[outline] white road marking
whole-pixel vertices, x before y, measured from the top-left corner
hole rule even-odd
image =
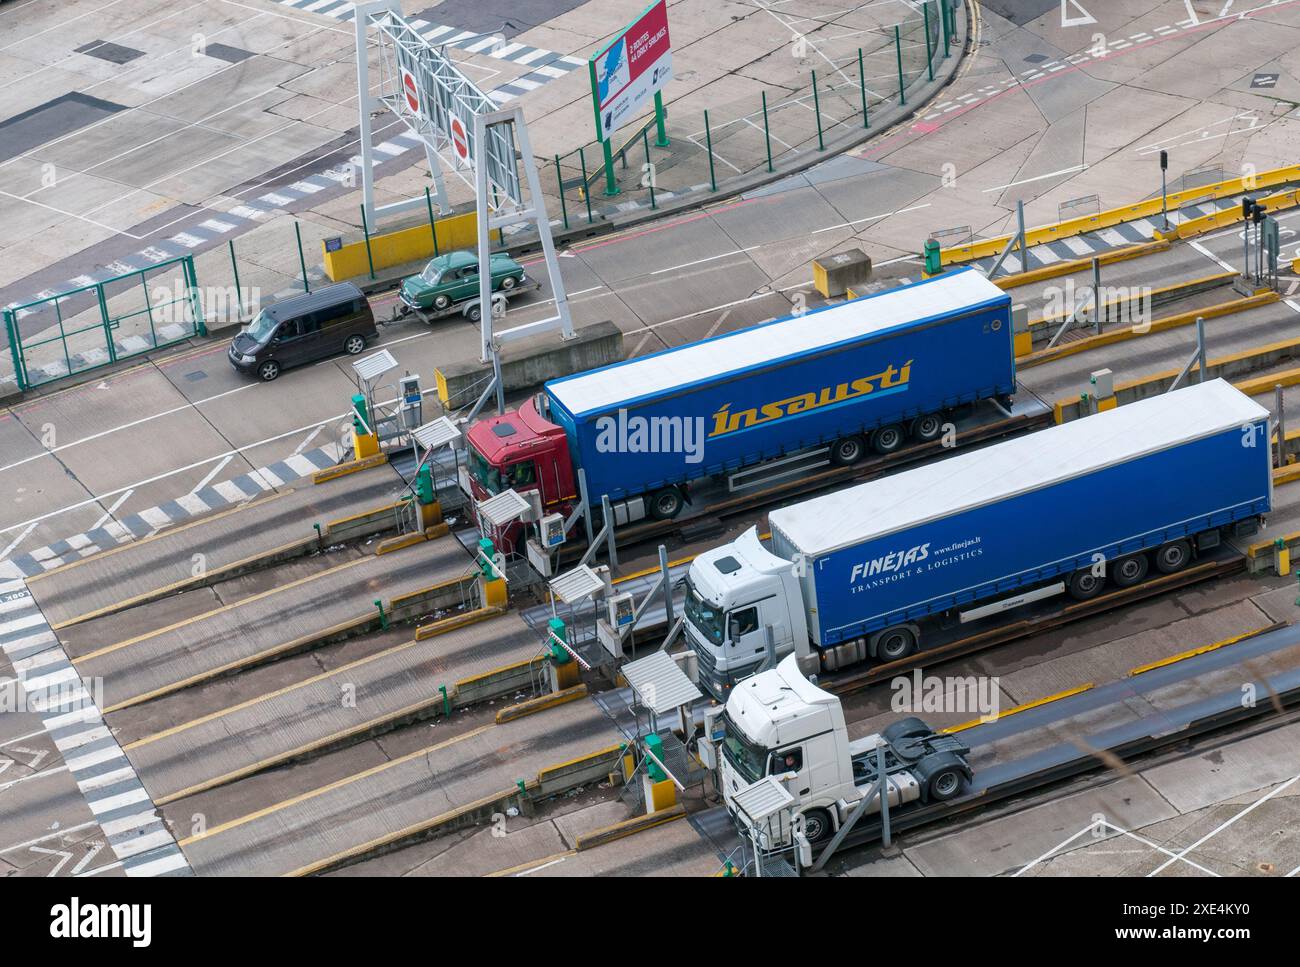
[[[111,518],[113,514],[121,505],[124,501],[128,499],[133,491],[128,490],[119,497],[112,505],[108,507],[105,513],[89,530],[96,530],[104,526]],[[4,554],[0,554],[0,558],[3,558]]]
[[[202,478],[203,479],[194,486],[189,493],[194,494],[208,485],[233,459],[233,454],[227,456],[218,463],[215,468]]]
[[[1075,172],[1079,172],[1085,170],[1089,167],[1087,164],[1080,164],[1072,167],[1037,176],[1016,181],[1003,185],[982,189],[986,193],[1000,191],[1012,187]]]

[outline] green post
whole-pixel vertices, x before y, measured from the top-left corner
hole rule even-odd
[[[139,274],[146,307],[146,313],[151,331],[151,336],[154,346],[157,346],[157,337],[152,316],[152,308],[147,286],[147,282],[145,273],[142,269]]]
[[[939,244],[936,239],[928,239],[924,245],[924,255],[925,271],[927,275],[934,275],[942,272],[941,251]]]
[[[425,190],[427,211],[431,229],[434,256],[439,257],[439,248],[436,229],[436,221],[433,212],[431,201],[430,189],[426,185]]]
[[[233,245],[233,238],[228,243],[234,281],[237,304],[238,318],[242,319],[244,311],[242,305],[242,294],[240,288],[240,283],[237,266],[237,262]]]
[[[822,122],[820,111],[819,98],[816,81],[816,72],[811,70],[812,82],[812,91],[814,99],[814,103],[815,117],[817,126],[819,150],[825,151]]]
[[[24,391],[28,388],[27,381],[21,365],[21,356],[19,348],[20,342],[17,323],[12,309],[5,309],[4,314],[5,323],[15,376],[19,390]]]
[[[579,153],[583,187],[582,189],[586,207],[588,222],[590,225],[593,220],[590,197],[590,188],[585,160],[585,146],[580,146]]]
[[[381,626],[381,629],[386,631],[389,627],[388,619],[381,599],[375,599],[373,603],[377,607]]]
[[[375,276],[369,231],[364,204],[360,205],[361,219],[365,241],[369,270],[369,277],[373,280]]]
[[[763,123],[767,160],[767,169],[770,173],[774,171],[772,157],[766,96],[765,90],[761,91]]]
[[[104,326],[107,348],[112,363],[117,361],[116,347],[112,335],[113,326],[108,311],[102,284],[96,284],[95,288],[100,311]],[[57,298],[54,303],[59,320],[61,337],[64,336],[63,322]],[[63,346],[66,358],[67,354],[66,338],[63,338]],[[69,372],[71,372],[70,359],[68,363]]]
[[[553,640],[548,639],[550,660],[555,664],[562,665],[572,660],[568,651]],[[554,638],[567,644],[567,633],[564,621],[556,616],[548,620],[548,628]]]
[[[940,0],[941,23],[943,32],[944,50],[944,55],[945,59],[951,56],[950,47],[952,36],[952,26],[951,21],[952,9],[947,0]]]
[[[655,170],[653,162],[651,162],[649,153],[648,128],[643,128],[643,147],[645,152],[647,173],[649,177],[649,194],[652,211],[657,208],[655,197]]]
[[[323,542],[323,533],[322,528],[319,522],[314,522],[312,525],[315,531],[318,542]]]
[[[661,91],[656,91],[654,99],[655,103],[657,133],[656,146],[661,147],[667,147],[671,144],[666,134],[666,112],[663,101]]]
[[[446,685],[439,685],[439,690],[442,696],[443,702],[443,709],[444,717],[449,717],[451,709]]]
[[[862,48],[858,48],[860,87],[864,129],[869,129],[868,108],[867,93],[865,85],[865,76],[863,54]]]
[[[906,105],[905,94],[905,87],[902,62],[901,49],[901,39],[899,26],[895,25],[896,54],[899,83],[899,89],[900,105]]]
[[[208,333],[205,320],[199,298],[196,273],[192,255],[186,255],[184,263],[184,269],[189,289],[189,296],[191,300],[191,310],[196,321],[196,329],[198,336],[207,337]]]
[[[612,151],[609,139],[601,140],[606,185],[604,193],[607,198],[618,195],[621,191],[614,172]]]
[[[927,72],[929,81],[934,81],[933,68],[933,56],[930,27],[929,0],[923,0],[922,4],[922,8],[924,23],[924,31],[927,55]]]
[[[711,190],[716,192],[717,188],[715,174],[713,154],[711,144],[711,134],[709,122],[708,111],[704,110],[704,119],[706,138],[706,146],[708,155]]]
[[[558,154],[554,156],[554,162],[557,179],[557,187],[562,210],[563,222],[564,228],[567,230],[569,226],[565,196],[565,191],[561,172],[560,161]]]
[[[305,259],[302,245],[299,221],[295,221],[294,225],[303,283],[305,292],[310,292],[310,288],[305,265]]]

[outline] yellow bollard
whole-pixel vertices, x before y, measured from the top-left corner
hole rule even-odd
[[[354,458],[359,460],[378,455],[380,451],[379,442],[375,434],[358,434],[354,429],[353,433],[354,445]]]
[[[1278,539],[1275,546],[1276,572],[1278,576],[1286,576],[1291,573],[1290,556],[1289,548],[1282,539]]]
[[[643,775],[645,785],[647,814],[652,814],[672,807],[677,804],[677,791],[675,785],[670,778],[655,782],[648,777]]]
[[[505,579],[500,578],[482,580],[483,599],[484,607],[495,608],[505,608],[508,603],[508,596]]]

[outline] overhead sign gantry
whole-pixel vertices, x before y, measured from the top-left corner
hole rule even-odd
[[[504,306],[481,314],[481,361],[489,362],[499,344],[559,327],[565,339],[573,337],[571,316],[522,110],[518,106],[502,109],[464,74],[444,50],[427,41],[401,14],[397,0],[373,0],[356,4],[356,47],[364,212],[369,223],[425,205],[424,195],[376,207],[374,200],[371,113],[388,109],[424,144],[440,212],[450,210],[442,169],[443,164],[475,188],[480,268],[490,264],[492,231],[520,224],[533,225],[541,244],[557,311],[551,317],[494,332],[494,318],[504,316]],[[480,271],[480,305],[491,306],[491,271]],[[372,86],[371,57],[377,54],[377,77]]]

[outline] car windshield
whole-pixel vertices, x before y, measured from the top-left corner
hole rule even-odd
[[[722,646],[724,639],[724,616],[722,610],[716,608],[701,596],[691,584],[688,577],[685,600],[685,616],[705,639]]]
[[[270,316],[266,311],[262,310],[251,322],[246,331],[248,335],[259,343],[264,343],[271,337],[277,326],[277,321]]]
[[[731,719],[729,713],[724,712],[723,719],[724,729],[723,752],[729,762],[748,783],[756,782],[763,776],[768,756],[766,749],[749,741]]]
[[[501,476],[499,470],[495,468],[471,445],[468,449],[468,458],[469,470],[472,477],[480,483],[489,494],[495,495],[501,491]]]
[[[420,278],[427,283],[432,284],[437,284],[441,276],[441,271],[434,262],[430,262],[420,274]]]

